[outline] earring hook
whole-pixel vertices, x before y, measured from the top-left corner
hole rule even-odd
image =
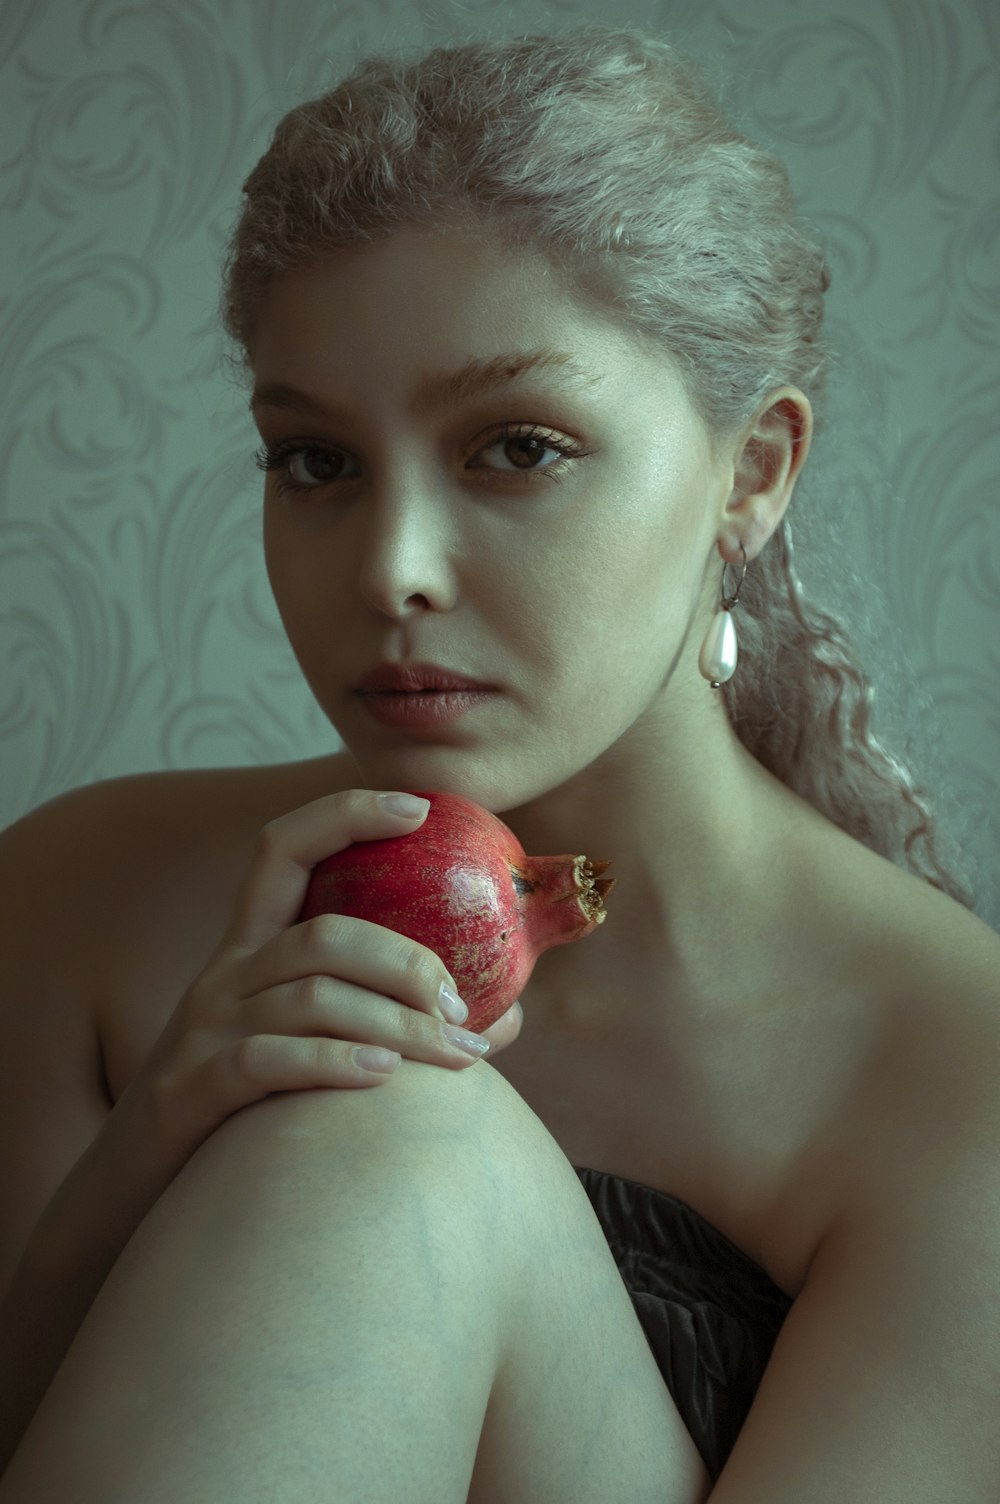
[[[722,582],[723,597],[721,601],[721,609],[729,611],[738,603],[740,593],[747,570],[747,561],[746,550],[741,542],[740,547],[743,557],[742,572],[734,594],[730,596],[725,596],[726,578],[726,570],[730,567],[729,560],[725,561],[723,569]]]

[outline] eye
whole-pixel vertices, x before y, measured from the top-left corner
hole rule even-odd
[[[279,491],[296,491],[313,489],[341,478],[334,472],[339,462],[340,451],[323,449],[318,447],[303,447],[298,443],[288,441],[275,446],[263,445],[254,455],[255,463],[266,472],[283,472],[287,478],[278,484]]]
[[[535,426],[521,426],[510,424],[505,426],[501,433],[480,450],[479,454],[487,454],[491,449],[512,450],[515,457],[512,463],[512,469],[498,473],[529,475],[535,473],[544,474],[554,480],[562,473],[566,466],[560,462],[543,466],[534,462],[547,452],[557,454],[561,461],[582,457],[583,452],[576,444],[561,440],[546,431]],[[485,468],[480,465],[472,468]]]
[[[474,463],[467,468],[509,476],[520,475],[527,481],[534,474],[544,475],[551,479],[558,479],[570,461],[584,457],[586,452],[573,441],[561,439],[534,425],[507,424],[497,435],[476,451],[478,457],[497,449],[513,450],[513,460],[508,454],[509,468]],[[355,476],[343,474],[344,449],[307,444],[300,440],[286,440],[272,446],[265,443],[255,452],[254,461],[264,472],[277,472],[280,477],[277,489],[282,494],[314,490]],[[536,462],[547,453],[558,456],[557,462],[541,465]]]

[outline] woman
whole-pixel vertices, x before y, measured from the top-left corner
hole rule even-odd
[[[20,1381],[8,1398],[2,1503],[136,1499],[664,1501],[987,1500],[996,1492],[998,941],[936,854],[931,819],[901,768],[868,734],[864,683],[833,620],[806,610],[792,569],[788,512],[809,444],[821,373],[822,256],[796,225],[783,169],[729,127],[664,41],[590,26],[564,35],[437,51],[410,65],[373,58],[332,93],[289,114],[250,179],[227,265],[225,319],[253,383],[269,574],[292,648],[346,750],[305,764],[119,779],[54,801],[5,835],[2,860],[20,895],[5,986],[4,1089],[19,1142],[6,1166],[4,1350]],[[384,796],[412,789],[454,790],[501,814],[528,850],[612,858],[617,885],[600,932],[542,956],[517,1005],[467,1052],[445,1039],[448,974],[432,952],[361,920],[296,922],[312,864],[349,843],[416,831],[424,815],[392,811]],[[486,687],[476,702],[415,718],[398,692],[435,685],[426,664]],[[357,1045],[392,1051],[384,1073]]]

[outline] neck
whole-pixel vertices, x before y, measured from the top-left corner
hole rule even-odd
[[[828,822],[758,763],[736,738],[721,701],[704,686],[708,702],[696,718],[687,713],[674,735],[669,724],[645,719],[607,753],[559,787],[528,804],[500,814],[531,855],[580,854],[612,861],[606,876],[616,879],[604,923],[579,943],[555,948],[540,956],[528,987],[534,1010],[582,1036],[620,1027],[623,998],[649,998],[651,1004],[632,1010],[639,1031],[655,999],[670,997],[672,1013],[737,1001],[740,987],[766,985],[766,975],[782,957],[776,929],[791,898],[790,841],[805,824],[815,842],[817,821],[832,830]]]

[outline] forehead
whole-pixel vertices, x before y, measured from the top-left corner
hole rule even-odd
[[[287,383],[320,378],[324,371],[349,369],[358,379],[405,380],[415,411],[456,403],[507,377],[596,399],[624,381],[633,387],[645,377],[660,382],[677,369],[665,354],[653,353],[608,310],[567,289],[541,254],[509,250],[471,235],[408,230],[381,244],[333,254],[307,269],[290,271],[271,286],[261,301],[252,362],[259,386]]]
[[[434,416],[527,381],[541,373],[554,372],[557,384],[577,390],[585,390],[603,386],[607,379],[606,373],[590,370],[568,352],[536,347],[530,350],[507,351],[491,357],[472,356],[456,369],[426,372],[418,379],[409,404],[413,417]],[[300,390],[280,382],[257,380],[250,404],[255,410],[264,407],[307,413],[318,405]]]

